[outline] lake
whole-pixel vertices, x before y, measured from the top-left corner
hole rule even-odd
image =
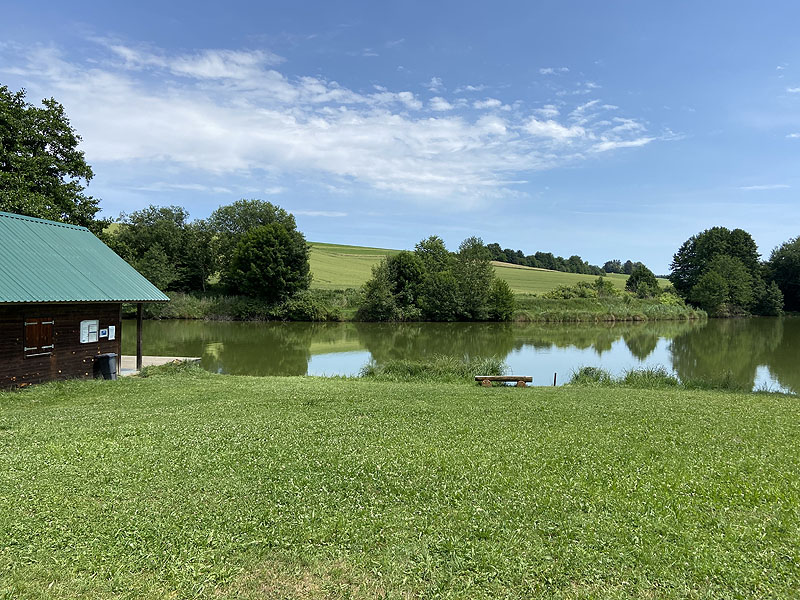
[[[503,357],[514,374],[534,376],[534,385],[552,385],[555,372],[560,384],[567,382],[572,372],[582,366],[598,366],[618,375],[629,368],[662,366],[683,379],[717,379],[727,374],[741,384],[751,388],[798,393],[800,389],[800,318],[717,319],[697,322],[672,322],[589,324],[443,323],[280,323],[165,320],[143,322],[143,353],[148,355],[201,357],[201,365],[211,372],[253,375],[356,375],[364,364],[402,358],[423,360],[437,354],[469,357],[493,355]],[[123,320],[123,354],[135,354],[135,321]]]

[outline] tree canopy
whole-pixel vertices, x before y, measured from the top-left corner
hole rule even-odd
[[[27,102],[25,89],[13,93],[7,86],[0,86],[0,210],[84,226],[99,235],[110,221],[95,219],[99,206],[99,200],[83,193],[93,176],[93,171],[85,160],[84,152],[78,149],[81,139],[71,125],[62,105],[52,98],[43,100],[41,108]]]
[[[760,261],[757,246],[750,234],[741,229],[730,230],[724,227],[713,227],[691,237],[680,248],[673,258],[670,280],[681,297],[713,314],[722,315],[755,312],[762,314],[777,314],[782,304],[778,288],[764,281],[764,270]]]
[[[274,302],[285,300],[300,291],[308,289],[311,279],[308,257],[308,247],[302,234],[295,229],[289,230],[281,223],[275,222],[266,225],[259,225],[241,236],[233,253],[227,277],[229,284],[237,293]]]
[[[109,245],[161,290],[194,291],[204,290],[209,276],[216,270],[212,246],[212,233],[204,221],[189,222],[189,214],[184,208],[177,206],[161,207],[151,205],[144,209],[121,215],[119,225],[109,237]]]
[[[773,250],[767,263],[767,272],[782,293],[787,310],[800,311],[800,236],[790,240]]]
[[[414,252],[402,252],[389,257],[373,268],[373,276],[363,287],[363,301],[358,312],[358,319],[372,321],[404,321],[424,319],[433,321],[478,320],[509,320],[514,312],[514,295],[506,282],[495,278],[490,252],[480,238],[472,237],[464,240],[455,254],[448,252],[441,238],[431,236],[417,244]]]

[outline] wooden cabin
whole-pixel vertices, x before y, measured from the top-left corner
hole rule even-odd
[[[141,303],[169,301],[165,295],[84,227],[0,212],[0,388],[8,388],[54,380],[93,377],[99,355],[110,353],[121,356],[121,303],[137,303],[139,312],[137,355],[141,364]]]

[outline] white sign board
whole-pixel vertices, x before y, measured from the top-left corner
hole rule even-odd
[[[89,343],[98,341],[99,325],[99,320],[85,320],[80,322],[80,343]]]

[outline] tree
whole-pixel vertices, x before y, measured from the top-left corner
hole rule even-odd
[[[62,105],[52,98],[43,100],[41,108],[25,102],[25,89],[13,93],[5,86],[0,86],[0,210],[84,226],[99,235],[110,221],[95,218],[99,208],[99,200],[83,193],[94,173],[78,147],[81,138],[72,127]]]
[[[786,242],[773,250],[766,265],[769,278],[775,283],[782,293],[785,303],[786,309],[792,311],[800,311],[800,236]]]
[[[439,237],[434,235],[427,238],[416,244],[415,249],[415,253],[421,260],[424,268],[427,273],[433,273],[446,270],[451,266],[452,258],[451,253],[447,250],[443,240]]]
[[[603,264],[603,270],[607,273],[623,273],[623,266],[621,261],[617,259],[613,259],[615,260],[610,260]]]
[[[204,221],[188,222],[189,213],[180,206],[159,207],[151,205],[141,210],[122,215],[117,229],[108,236],[109,245],[153,283],[162,290],[169,289],[181,291],[194,291],[205,290],[207,280],[214,270],[214,256],[212,248],[212,234]],[[155,259],[159,256],[163,257],[164,266],[157,265]],[[150,252],[155,247],[159,247],[159,252]],[[163,276],[170,271],[171,277]],[[143,260],[149,252],[150,258]]]
[[[140,256],[129,262],[140,273],[159,289],[165,291],[172,288],[172,284],[180,278],[180,272],[163,249],[158,243],[150,247]]]
[[[421,259],[413,252],[403,251],[386,259],[387,277],[391,283],[391,291],[394,295],[396,304],[403,309],[416,304],[425,276],[425,270]]]
[[[420,305],[423,317],[428,320],[435,321],[455,321],[461,312],[459,302],[459,289],[458,282],[450,269],[429,274],[426,278],[420,298]]]
[[[623,274],[631,275],[629,274],[631,274],[633,270],[634,264],[631,260],[628,260],[624,263],[623,268]]]
[[[493,281],[489,293],[488,310],[490,319],[498,321],[508,321],[512,318],[515,307],[515,298],[510,286],[506,280],[496,277]]]
[[[372,268],[372,277],[363,285],[363,299],[357,311],[357,320],[362,321],[393,321],[400,320],[400,313],[391,290],[392,285],[388,275],[387,260],[383,260]]]
[[[460,307],[463,317],[467,320],[485,320],[489,317],[488,308],[489,292],[494,276],[494,269],[490,261],[490,255],[480,238],[472,236],[466,239],[460,244],[456,259],[454,273],[459,285]]]
[[[233,253],[226,279],[234,292],[260,298],[272,302],[286,300],[298,292],[309,288],[311,277],[308,258],[308,249],[304,236],[295,230],[289,231],[282,223],[273,223],[253,228],[241,237]]]
[[[754,293],[752,277],[742,262],[737,258],[727,255],[717,255],[708,264],[706,269],[691,290],[689,301],[699,306],[711,314],[726,314],[751,310],[756,300]]]
[[[220,271],[223,284],[230,285],[228,277],[231,271],[230,267],[234,252],[242,238],[250,231],[255,228],[276,223],[284,226],[287,232],[296,232],[296,223],[294,217],[285,210],[269,202],[256,199],[242,199],[230,205],[220,207],[212,213],[208,220],[208,226],[214,237],[215,252],[219,262],[218,266]]]
[[[634,293],[641,298],[646,298],[658,296],[661,291],[655,276],[647,267],[641,264],[637,264],[632,270],[631,274],[626,281],[625,289]]]
[[[681,297],[688,299],[692,289],[702,275],[708,268],[709,263],[718,255],[726,255],[738,259],[752,278],[760,278],[759,257],[757,247],[749,233],[740,229],[729,230],[724,227],[713,227],[691,237],[683,244],[673,258],[671,269],[670,280]]]
[[[740,229],[729,230],[724,227],[713,227],[691,237],[683,244],[673,258],[670,279],[679,295],[688,301],[705,307],[709,306],[710,291],[708,287],[711,281],[719,281],[716,277],[707,276],[709,272],[714,271],[725,281],[724,298],[717,306],[706,309],[719,314],[732,312],[763,311],[774,312],[775,295],[764,282],[757,246],[749,233]],[[694,289],[703,280],[703,287],[699,290]]]

